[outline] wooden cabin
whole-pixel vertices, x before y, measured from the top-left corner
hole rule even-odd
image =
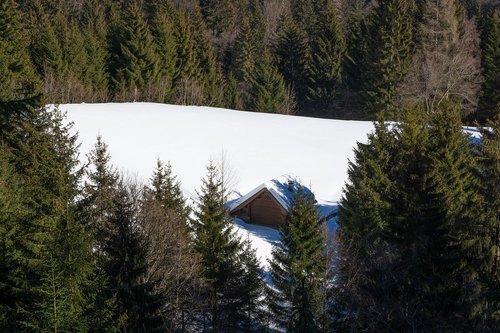
[[[258,192],[247,200],[246,200],[230,211],[230,215],[241,219],[248,223],[257,224],[277,228],[285,222],[287,211],[278,201],[267,188],[263,188]]]
[[[295,195],[301,185],[295,177],[285,175],[265,183],[256,188],[230,205],[229,214],[234,217],[240,218],[246,222],[276,228],[278,228],[285,222],[287,213]],[[302,186],[302,190],[308,195],[313,195],[308,188]]]

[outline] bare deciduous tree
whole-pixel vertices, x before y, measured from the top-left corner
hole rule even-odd
[[[468,20],[456,14],[460,12],[456,0],[430,0],[425,2],[423,12],[423,20],[420,26],[419,43],[412,67],[409,72],[399,90],[404,104],[423,104],[428,112],[433,112],[436,106],[447,100],[451,100],[462,103],[464,115],[473,111],[477,106],[481,79],[479,45],[478,44],[479,37],[473,20]]]
[[[147,191],[141,205],[140,223],[148,245],[147,258],[147,281],[157,286],[158,290],[167,301],[162,313],[164,324],[171,332],[177,331],[181,332],[190,331],[188,326],[195,323],[194,317],[199,289],[198,285],[199,279],[199,258],[191,245],[186,223],[179,214],[173,210],[162,207],[158,201]]]

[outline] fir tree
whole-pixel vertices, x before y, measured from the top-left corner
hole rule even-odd
[[[482,134],[482,144],[478,159],[481,183],[481,204],[480,209],[483,216],[483,224],[479,226],[478,233],[485,236],[479,247],[480,256],[485,259],[480,262],[481,278],[484,282],[484,288],[483,292],[487,302],[482,310],[481,326],[485,330],[490,327],[497,327],[500,323],[500,314],[498,310],[500,306],[500,268],[500,220],[498,214],[500,210],[500,134],[500,121],[497,116],[496,120],[487,123],[488,127],[483,129]]]
[[[77,138],[69,134],[72,129],[62,125],[63,119],[60,113],[56,111],[49,112],[41,108],[34,108],[25,103],[14,103],[18,108],[9,116],[10,127],[4,127],[1,134],[3,146],[8,149],[10,162],[17,172],[15,178],[19,180],[20,208],[14,224],[7,225],[10,245],[14,248],[16,269],[10,276],[11,290],[16,313],[10,324],[14,331],[30,331],[36,328],[47,330],[86,330],[84,311],[91,303],[86,293],[86,288],[91,282],[92,263],[87,234],[74,220],[75,202],[80,174],[74,171],[77,164],[75,143]],[[16,229],[15,237],[9,233]]]
[[[395,129],[381,122],[367,145],[358,145],[355,163],[350,164],[349,179],[339,214],[339,222],[342,242],[339,287],[344,288],[338,303],[346,305],[341,312],[352,314],[353,318],[346,318],[348,325],[354,329],[405,331],[409,329],[428,331],[437,329],[456,330],[474,329],[473,323],[483,302],[480,296],[481,284],[478,278],[477,262],[485,259],[478,255],[477,249],[483,238],[476,231],[481,222],[474,208],[479,204],[478,185],[475,162],[469,140],[462,133],[459,111],[454,105],[429,118],[424,117],[422,110],[412,110]]]
[[[106,16],[105,7],[101,1],[93,0],[87,0],[84,4],[82,11],[82,25],[88,62],[83,70],[82,79],[85,84],[91,87],[91,96],[88,97],[90,102],[106,102],[109,97],[108,93],[109,77],[107,69],[109,57],[106,43],[107,39],[107,33],[108,27],[106,23]]]
[[[325,6],[318,15],[316,27],[311,38],[311,58],[307,73],[307,98],[314,103],[324,106],[330,106],[335,97],[336,91],[339,86],[341,79],[341,71],[343,59],[345,52],[345,41],[342,34],[336,10],[331,1],[326,1]]]
[[[208,164],[206,178],[202,180],[203,185],[200,193],[198,206],[195,212],[196,219],[193,226],[195,237],[194,242],[194,246],[201,258],[202,268],[202,275],[208,290],[208,300],[210,326],[214,330],[218,330],[226,324],[224,320],[229,320],[221,310],[221,304],[225,301],[223,295],[227,290],[230,280],[235,278],[235,274],[237,271],[237,254],[240,248],[240,244],[226,218],[226,213],[224,207],[222,188],[217,169],[214,164]]]
[[[240,82],[244,81],[248,82],[254,70],[257,56],[257,46],[253,43],[252,32],[252,28],[249,19],[245,17],[242,22],[234,43],[232,50],[231,72],[233,73],[235,78]]]
[[[204,105],[222,106],[223,94],[221,87],[222,78],[219,70],[215,52],[208,34],[207,29],[203,21],[200,11],[196,9],[191,18],[193,27],[194,35],[195,50],[201,72],[201,76],[200,80],[203,84],[204,100]]]
[[[289,86],[293,87],[297,94],[298,99],[301,100],[305,97],[306,90],[305,86],[306,80],[306,70],[308,65],[309,49],[306,33],[298,26],[290,16],[284,16],[275,43],[275,51],[277,66],[280,72]]]
[[[126,331],[145,332],[156,330],[163,326],[157,312],[161,305],[160,297],[155,295],[152,284],[142,282],[146,271],[146,247],[137,220],[137,194],[133,188],[127,188],[123,181],[119,181],[112,200],[112,206],[108,220],[102,232],[104,240],[102,248],[104,253],[103,268],[107,276],[109,292],[116,295],[117,307],[117,314],[126,316],[123,329]]]
[[[180,183],[172,173],[172,168],[169,162],[165,165],[164,165],[158,158],[156,168],[151,179],[153,194],[155,198],[161,205],[164,208],[176,211],[179,216],[186,221],[189,217],[190,209],[186,202],[181,190]]]
[[[500,9],[495,9],[485,19],[486,22],[482,30],[481,50],[482,54],[482,65],[484,80],[481,90],[482,94],[479,101],[479,108],[478,113],[473,117],[483,122],[487,119],[491,119],[500,113],[500,71],[499,67],[500,61]]]
[[[26,34],[25,27],[21,24],[22,18],[13,0],[3,1],[0,5],[0,85],[3,89],[0,93],[0,100],[3,101],[21,99],[34,95],[37,91],[39,83],[30,59],[28,50],[29,40]]]
[[[286,103],[286,88],[283,78],[272,62],[271,56],[267,50],[264,56],[263,54],[263,59],[257,64],[251,78],[250,107],[252,111],[274,113],[285,113],[284,110]]]
[[[159,59],[160,68],[159,69],[159,76],[160,84],[163,89],[159,92],[158,101],[163,102],[170,102],[172,98],[174,78],[175,78],[176,65],[178,61],[177,56],[177,41],[175,35],[175,14],[173,8],[164,8],[167,6],[160,6],[156,11],[154,15],[152,31]]]
[[[324,240],[318,214],[314,205],[313,198],[306,195],[300,187],[298,192],[295,196],[286,221],[280,230],[281,241],[277,247],[273,248],[270,264],[271,277],[273,286],[267,288],[267,301],[274,323],[290,332],[319,332],[321,329],[318,318],[322,316],[321,309],[321,281],[325,267],[324,246]]]
[[[194,247],[200,255],[202,268],[202,281],[205,287],[204,297],[208,311],[206,318],[208,322],[208,328],[215,331],[237,331],[241,325],[247,327],[251,323],[255,324],[256,302],[261,286],[258,282],[259,269],[255,265],[255,255],[249,249],[243,250],[242,245],[227,219],[224,207],[224,199],[223,186],[216,166],[211,162],[207,168],[207,177],[202,180],[203,184],[199,197],[199,202],[195,214],[196,218],[193,222],[194,240]],[[258,278],[253,285],[243,285],[251,277]],[[243,260],[238,259],[243,253]]]
[[[158,57],[155,51],[154,41],[148,26],[144,19],[142,10],[137,1],[131,1],[127,6],[117,31],[116,40],[114,41],[113,64],[111,68],[112,79],[115,93],[119,96],[124,94],[129,98],[135,100],[147,98],[148,89],[148,85],[155,83],[158,77],[159,65]]]
[[[412,61],[414,39],[413,35],[414,5],[413,1],[393,0],[380,2],[370,16],[367,53],[365,57],[366,66],[363,76],[363,112],[372,117],[379,112],[386,111],[390,114],[398,101],[397,89],[407,72]]]

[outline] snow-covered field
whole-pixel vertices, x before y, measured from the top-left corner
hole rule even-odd
[[[173,171],[181,182],[185,194],[190,197],[194,196],[206,171],[205,166],[211,158],[217,162],[224,154],[230,165],[235,177],[235,189],[242,196],[264,182],[284,174],[294,174],[314,192],[319,202],[330,206],[340,199],[344,183],[347,178],[347,163],[353,156],[353,149],[357,141],[366,142],[368,133],[374,128],[371,122],[332,120],[237,111],[206,107],[180,106],[146,103],[132,103],[112,104],[68,104],[59,106],[60,110],[67,112],[68,121],[74,122],[74,130],[78,132],[81,145],[81,160],[86,162],[86,154],[92,149],[99,133],[109,146],[113,164],[128,176],[147,182],[151,175],[157,158],[171,162]],[[237,220],[235,224],[242,236],[251,238],[264,262],[278,234],[276,230],[246,224]]]

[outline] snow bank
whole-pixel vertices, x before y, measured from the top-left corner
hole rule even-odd
[[[82,163],[86,162],[86,155],[93,147],[99,133],[109,146],[113,164],[124,173],[146,183],[151,177],[157,157],[171,162],[174,173],[182,183],[183,190],[188,197],[194,198],[196,189],[200,188],[200,180],[206,173],[205,167],[210,159],[218,161],[223,153],[231,165],[236,181],[235,190],[244,195],[264,182],[284,174],[292,174],[313,191],[322,211],[331,211],[335,209],[347,177],[347,161],[353,158],[353,150],[357,141],[366,142],[368,133],[374,128],[371,122],[332,120],[237,111],[216,108],[143,103],[125,103],[121,104],[67,104],[59,106],[60,110],[67,112],[68,121],[74,122],[74,130],[79,133],[80,157]],[[272,246],[279,238],[278,231],[270,228],[248,224],[237,219],[234,226],[241,237],[250,238],[263,265],[267,267],[267,260],[270,256]],[[336,227],[333,219],[327,222],[331,231]]]
[[[78,130],[82,162],[93,146],[99,133],[109,146],[113,164],[123,171],[145,181],[151,176],[157,157],[170,162],[187,195],[192,196],[200,185],[200,180],[205,174],[205,167],[210,159],[218,160],[223,152],[229,160],[237,179],[236,190],[244,195],[266,180],[285,174],[294,174],[315,193],[317,198],[330,201],[339,200],[347,173],[347,161],[353,157],[353,149],[357,141],[367,142],[367,133],[374,129],[371,122],[332,120],[238,111],[205,107],[181,106],[147,103],[65,104],[58,107],[67,112],[68,120],[74,122],[74,130]]]

